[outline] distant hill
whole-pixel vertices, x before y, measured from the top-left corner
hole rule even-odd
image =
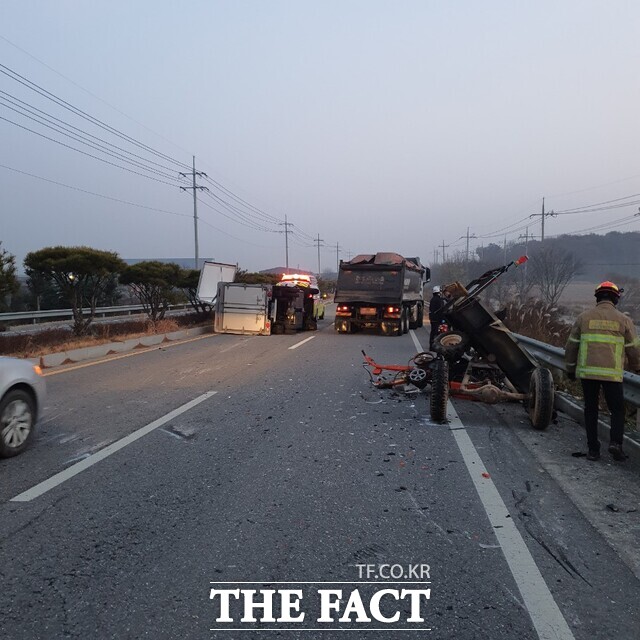
[[[562,235],[558,237],[545,239],[544,246],[554,245],[561,249],[571,252],[583,261],[584,267],[580,274],[575,279],[579,281],[600,281],[616,274],[634,278],[640,278],[640,232],[619,232],[613,231],[603,235],[591,234],[587,235]],[[483,248],[484,259],[493,261],[497,264],[501,264],[504,260],[504,249],[496,244],[492,244]],[[507,245],[508,255],[512,258],[525,253],[525,242],[519,242]],[[529,256],[533,256],[541,244],[539,240],[533,240],[528,243],[527,252]],[[481,254],[479,248],[476,253]]]

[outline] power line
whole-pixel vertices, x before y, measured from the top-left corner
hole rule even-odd
[[[90,191],[77,187],[49,179],[2,164],[0,164],[0,167],[14,172],[23,175],[27,176],[46,182],[91,195],[120,203],[145,209],[165,214],[184,217],[191,217],[187,214],[170,211],[124,200],[103,194]]]
[[[33,130],[25,126],[0,116],[0,119],[48,140],[87,156],[93,158],[102,162],[140,176],[171,186],[176,186],[166,181],[144,174],[134,170],[112,162],[76,148],[72,146]]]
[[[184,148],[155,131],[119,109],[99,96],[93,93],[84,87],[55,69],[32,54],[0,34],[0,38],[54,73],[65,80],[86,93],[109,107],[118,113],[123,116],[174,146],[180,149],[186,153],[189,153]]]
[[[33,117],[19,111],[13,107],[6,105],[5,106],[22,116],[54,131],[74,141],[87,146],[97,151],[159,176],[170,179],[176,179],[171,175],[165,173],[134,160],[128,158],[120,153],[114,152],[107,149],[102,145],[98,145],[87,141],[86,139],[71,132],[65,134],[64,128],[54,124],[46,124],[40,116]],[[38,135],[43,135],[25,127],[21,127],[27,130]],[[8,122],[20,126],[18,123],[5,119]],[[46,138],[54,141],[58,142],[51,138]],[[1,97],[0,100],[7,100]],[[77,151],[74,147],[69,147]]]
[[[89,137],[122,152],[139,159],[148,164],[164,169],[169,172],[173,172],[174,169],[161,164],[134,153],[81,129],[38,108],[4,91],[0,90],[7,98],[0,96],[0,100],[8,102],[16,107],[50,123],[55,124],[51,121],[61,123],[61,125],[53,125],[67,132],[71,133],[67,127],[75,131],[79,132],[81,138]],[[25,117],[31,117],[21,113]],[[43,114],[41,117],[37,113]],[[15,111],[12,107],[8,107]]]
[[[94,117],[28,79],[7,66],[0,63],[0,72],[13,80],[44,97],[50,100],[56,104],[89,121],[93,124],[155,155],[184,168],[190,168],[186,164],[158,151]]]

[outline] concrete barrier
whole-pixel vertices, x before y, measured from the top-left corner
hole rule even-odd
[[[139,348],[146,348],[167,342],[183,340],[212,332],[209,327],[198,327],[169,333],[146,336],[142,336],[119,342],[112,342],[94,346],[64,351],[45,355],[33,360],[44,368],[50,368],[72,363],[104,357],[110,354],[123,353]]]

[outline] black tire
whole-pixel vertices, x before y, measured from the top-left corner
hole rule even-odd
[[[438,359],[433,362],[432,369],[431,385],[430,404],[430,412],[431,420],[435,422],[442,423],[446,421],[447,415],[447,408],[449,389],[449,369],[447,360]]]
[[[404,332],[404,330],[403,332],[404,326],[403,320],[401,317],[397,322],[395,326],[395,331],[392,335],[398,336],[402,336]]]
[[[469,343],[469,339],[464,333],[456,331],[446,331],[448,332],[438,333],[434,339],[433,344],[431,349],[449,361],[454,361],[460,358],[466,350]]]
[[[418,328],[419,328],[423,327],[424,323],[424,305],[420,303],[419,302],[417,311],[418,317],[417,324]]]
[[[533,428],[537,430],[543,430],[547,428],[552,419],[554,408],[554,384],[552,375],[550,371],[543,367],[537,367],[532,373],[530,381],[529,394],[529,398],[527,402],[527,407]]]
[[[419,305],[417,304],[409,308],[409,329],[417,329],[419,326],[419,316],[418,318]]]
[[[335,328],[337,332],[342,333],[351,333],[352,329],[350,320],[340,320],[335,323]]]
[[[0,458],[5,458],[17,455],[27,448],[34,435],[36,416],[36,408],[33,396],[23,389],[15,389],[7,392],[0,402]]]
[[[403,328],[403,333],[407,334],[410,328],[410,317],[411,311],[409,307],[405,307],[403,317],[404,317]]]

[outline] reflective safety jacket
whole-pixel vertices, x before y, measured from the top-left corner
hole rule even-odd
[[[580,314],[573,326],[565,348],[565,361],[568,373],[574,373],[579,378],[618,382],[622,382],[623,376],[625,352],[629,362],[629,368],[633,371],[640,371],[640,342],[637,337],[636,330],[631,319],[617,310],[611,301],[600,301],[595,307]]]

